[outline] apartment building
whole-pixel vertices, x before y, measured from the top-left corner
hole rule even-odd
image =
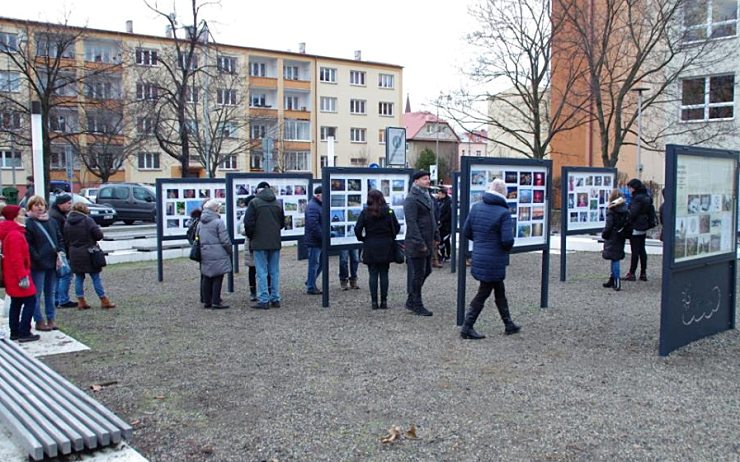
[[[133,33],[133,24],[127,23],[125,32],[78,28],[0,17],[0,45],[7,53],[0,53],[0,157],[2,185],[21,185],[32,171],[29,115],[18,108],[29,107],[34,94],[10,53],[24,54],[37,65],[47,59],[63,63],[54,68],[61,75],[54,89],[48,123],[51,178],[72,178],[77,188],[100,183],[89,161],[121,161],[108,181],[154,182],[157,177],[181,177],[181,161],[166,153],[158,137],[179,142],[181,137],[173,110],[158,105],[178,89],[169,75],[183,69],[192,69],[194,76],[183,84],[187,102],[185,126],[190,151],[189,174],[205,177],[211,170],[216,177],[231,172],[289,171],[310,172],[318,177],[332,150],[336,166],[365,166],[385,162],[384,129],[388,126],[401,126],[402,66],[363,61],[359,50],[353,59],[309,55],[301,43],[298,53],[216,43],[204,38],[190,55],[177,50],[175,36],[194,32],[166,30],[162,37]],[[63,46],[55,41],[59,36],[73,42]],[[207,67],[208,72],[194,72]]]

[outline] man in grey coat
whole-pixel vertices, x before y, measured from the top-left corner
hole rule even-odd
[[[422,316],[432,316],[432,312],[424,307],[421,292],[425,281],[432,271],[432,252],[434,252],[434,242],[439,240],[439,233],[434,215],[433,200],[429,192],[430,180],[430,174],[425,171],[416,171],[413,176],[413,184],[404,201],[404,211],[406,223],[405,250],[407,260],[408,282],[408,296],[405,306],[416,314]]]
[[[209,200],[204,205],[200,221],[197,227],[196,239],[200,241],[201,253],[201,260],[200,264],[202,277],[203,300],[206,308],[221,309],[229,308],[221,302],[221,291],[224,275],[232,271],[232,244],[223,221],[218,214],[220,204],[215,200]]]

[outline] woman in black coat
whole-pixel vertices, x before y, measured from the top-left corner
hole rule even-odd
[[[646,270],[647,272],[647,254],[645,244],[646,244],[647,230],[650,229],[650,212],[652,205],[652,200],[648,194],[645,186],[639,179],[635,178],[628,182],[628,187],[631,193],[632,197],[629,210],[632,233],[630,237],[631,259],[629,272],[624,276],[624,280],[633,281],[637,280],[636,273],[638,261],[640,265],[640,272],[639,279],[642,281],[647,281]]]
[[[68,247],[68,256],[71,269],[75,276],[75,292],[78,299],[78,309],[82,310],[90,308],[84,297],[84,286],[85,274],[90,274],[94,289],[101,301],[101,308],[108,309],[116,307],[105,294],[101,277],[101,268],[95,268],[92,263],[89,249],[93,248],[104,237],[102,231],[92,218],[88,216],[89,210],[86,204],[81,201],[73,205],[64,227],[64,240]]]
[[[400,230],[400,225],[394,213],[388,206],[381,191],[373,189],[368,192],[367,206],[361,213],[355,225],[355,234],[358,240],[363,242],[362,262],[368,265],[369,277],[369,284],[372,303],[372,309],[387,309],[387,298],[389,282],[389,264],[394,260],[395,246],[395,239]],[[378,304],[378,280],[380,280],[380,304]]]
[[[620,269],[620,261],[625,258],[624,246],[625,246],[626,237],[630,232],[630,216],[624,198],[618,189],[614,189],[609,198],[609,203],[606,215],[606,222],[605,227],[602,232],[602,237],[604,240],[604,247],[602,253],[603,258],[611,261],[611,274],[609,280],[602,285],[606,288],[614,288],[615,292],[621,290]]]

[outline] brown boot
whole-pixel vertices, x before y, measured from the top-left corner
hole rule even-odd
[[[352,278],[349,280],[350,286],[351,288],[356,290],[360,288],[359,287],[357,283],[357,279],[356,278]]]
[[[78,310],[86,310],[91,308],[91,306],[86,302],[85,297],[77,297],[78,301]]]
[[[35,330],[40,331],[47,332],[52,330],[52,328],[47,322],[42,320],[43,321],[36,322],[35,325]]]
[[[116,304],[112,303],[106,296],[100,298],[101,302],[101,308],[104,309],[111,309],[116,307]]]

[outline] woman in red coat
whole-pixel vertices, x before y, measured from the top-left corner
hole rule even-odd
[[[2,243],[3,263],[3,281],[7,295],[11,297],[11,303],[9,316],[10,338],[22,342],[27,342],[39,340],[40,336],[31,334],[31,321],[35,307],[36,290],[31,277],[31,264],[29,248],[25,235],[25,228],[26,214],[24,209],[14,205],[6,205],[0,213],[4,219],[0,224],[0,239]]]

